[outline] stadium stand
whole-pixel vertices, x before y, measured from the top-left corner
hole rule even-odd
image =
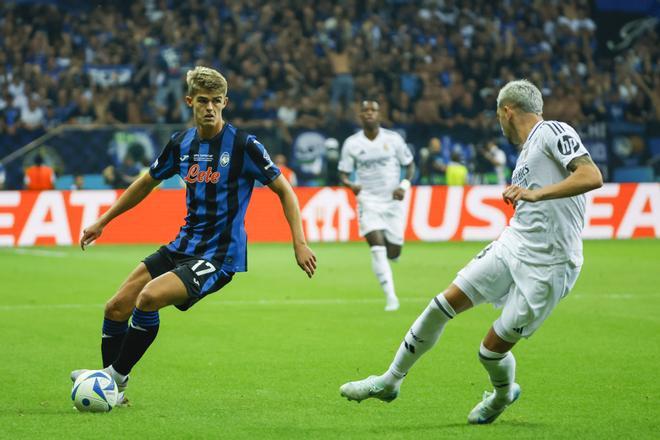
[[[215,67],[228,76],[230,103],[225,116],[257,134],[273,153],[284,153],[295,171],[305,177],[304,163],[325,160],[325,148],[308,145],[310,131],[341,141],[355,129],[355,110],[344,104],[347,96],[357,102],[369,96],[381,101],[384,124],[402,132],[420,160],[429,155],[419,153],[433,137],[441,138],[446,162],[452,152],[458,150],[472,173],[479,149],[494,139],[507,156],[509,169],[517,154],[500,135],[494,115],[496,92],[504,82],[520,76],[539,84],[545,97],[545,119],[563,119],[580,128],[606,178],[630,175],[613,171],[619,167],[651,167],[650,180],[658,177],[658,149],[652,140],[660,135],[660,44],[656,22],[645,20],[648,11],[625,10],[621,2],[576,0],[540,2],[525,0],[501,2],[446,0],[427,1],[375,0],[337,2],[272,1],[254,0],[245,2],[200,0],[187,2],[145,1],[90,2],[22,0],[0,4],[0,160],[57,126],[72,125],[86,132],[83,143],[74,130],[66,130],[48,142],[36,145],[60,174],[99,174],[105,165],[120,163],[123,140],[108,140],[107,126],[132,136],[152,136],[144,143],[148,160],[162,147],[161,124],[185,127],[190,115],[183,101],[183,76],[196,63]],[[20,169],[29,157],[6,164],[8,188],[21,186]],[[636,38],[618,42],[622,19],[640,19]],[[631,126],[641,144],[631,149],[614,149],[615,138],[630,136]],[[310,181],[321,185],[329,181],[325,172]],[[419,174],[417,183],[431,183],[430,176]],[[65,145],[79,145],[74,155]],[[628,127],[618,133],[612,127]]]

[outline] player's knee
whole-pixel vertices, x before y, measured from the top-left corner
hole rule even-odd
[[[482,342],[482,347],[484,347],[488,350],[501,353],[507,352],[512,349],[515,344],[521,339],[522,328],[517,327],[509,330],[502,323],[501,318],[498,318],[493,325]]]
[[[106,302],[104,310],[104,317],[109,319],[115,321],[121,322],[129,319],[132,313],[133,305],[116,297],[114,297]]]
[[[151,288],[147,285],[140,293],[137,298],[135,306],[139,309],[143,311],[156,311],[162,307],[161,300],[155,289]]]
[[[400,257],[401,253],[401,248],[388,248],[387,251],[387,258],[390,260],[396,260]]]

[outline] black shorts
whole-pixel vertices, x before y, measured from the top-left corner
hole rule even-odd
[[[163,246],[143,260],[153,280],[166,272],[171,272],[178,276],[186,287],[189,299],[181,305],[174,305],[180,310],[185,311],[207,295],[219,290],[232,280],[234,272],[228,272],[216,267],[214,263],[197,257],[171,251]]]

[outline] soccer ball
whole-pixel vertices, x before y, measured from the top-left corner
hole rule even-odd
[[[71,397],[74,403],[75,408],[82,412],[108,412],[116,405],[118,396],[118,389],[116,384],[112,377],[104,371],[98,370],[91,370],[80,375],[75,382],[72,389]]]

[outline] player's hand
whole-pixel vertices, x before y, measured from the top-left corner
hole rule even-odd
[[[516,203],[521,200],[525,201],[534,202],[539,201],[539,196],[538,191],[534,190],[525,189],[515,185],[511,185],[506,188],[502,195],[505,203],[513,205],[515,207]]]
[[[355,195],[357,196],[360,192],[362,188],[361,185],[357,184],[352,184],[351,183],[350,188],[354,194]]]
[[[100,237],[102,233],[104,228],[103,224],[97,221],[97,222],[84,229],[80,242],[81,249],[84,251],[85,247]]]
[[[394,200],[398,200],[400,201],[404,199],[406,191],[405,190],[401,188],[398,188],[394,190],[392,195]]]
[[[299,266],[307,275],[310,279],[314,275],[316,268],[316,257],[312,250],[305,244],[298,244],[294,246],[294,250],[297,263]]]

